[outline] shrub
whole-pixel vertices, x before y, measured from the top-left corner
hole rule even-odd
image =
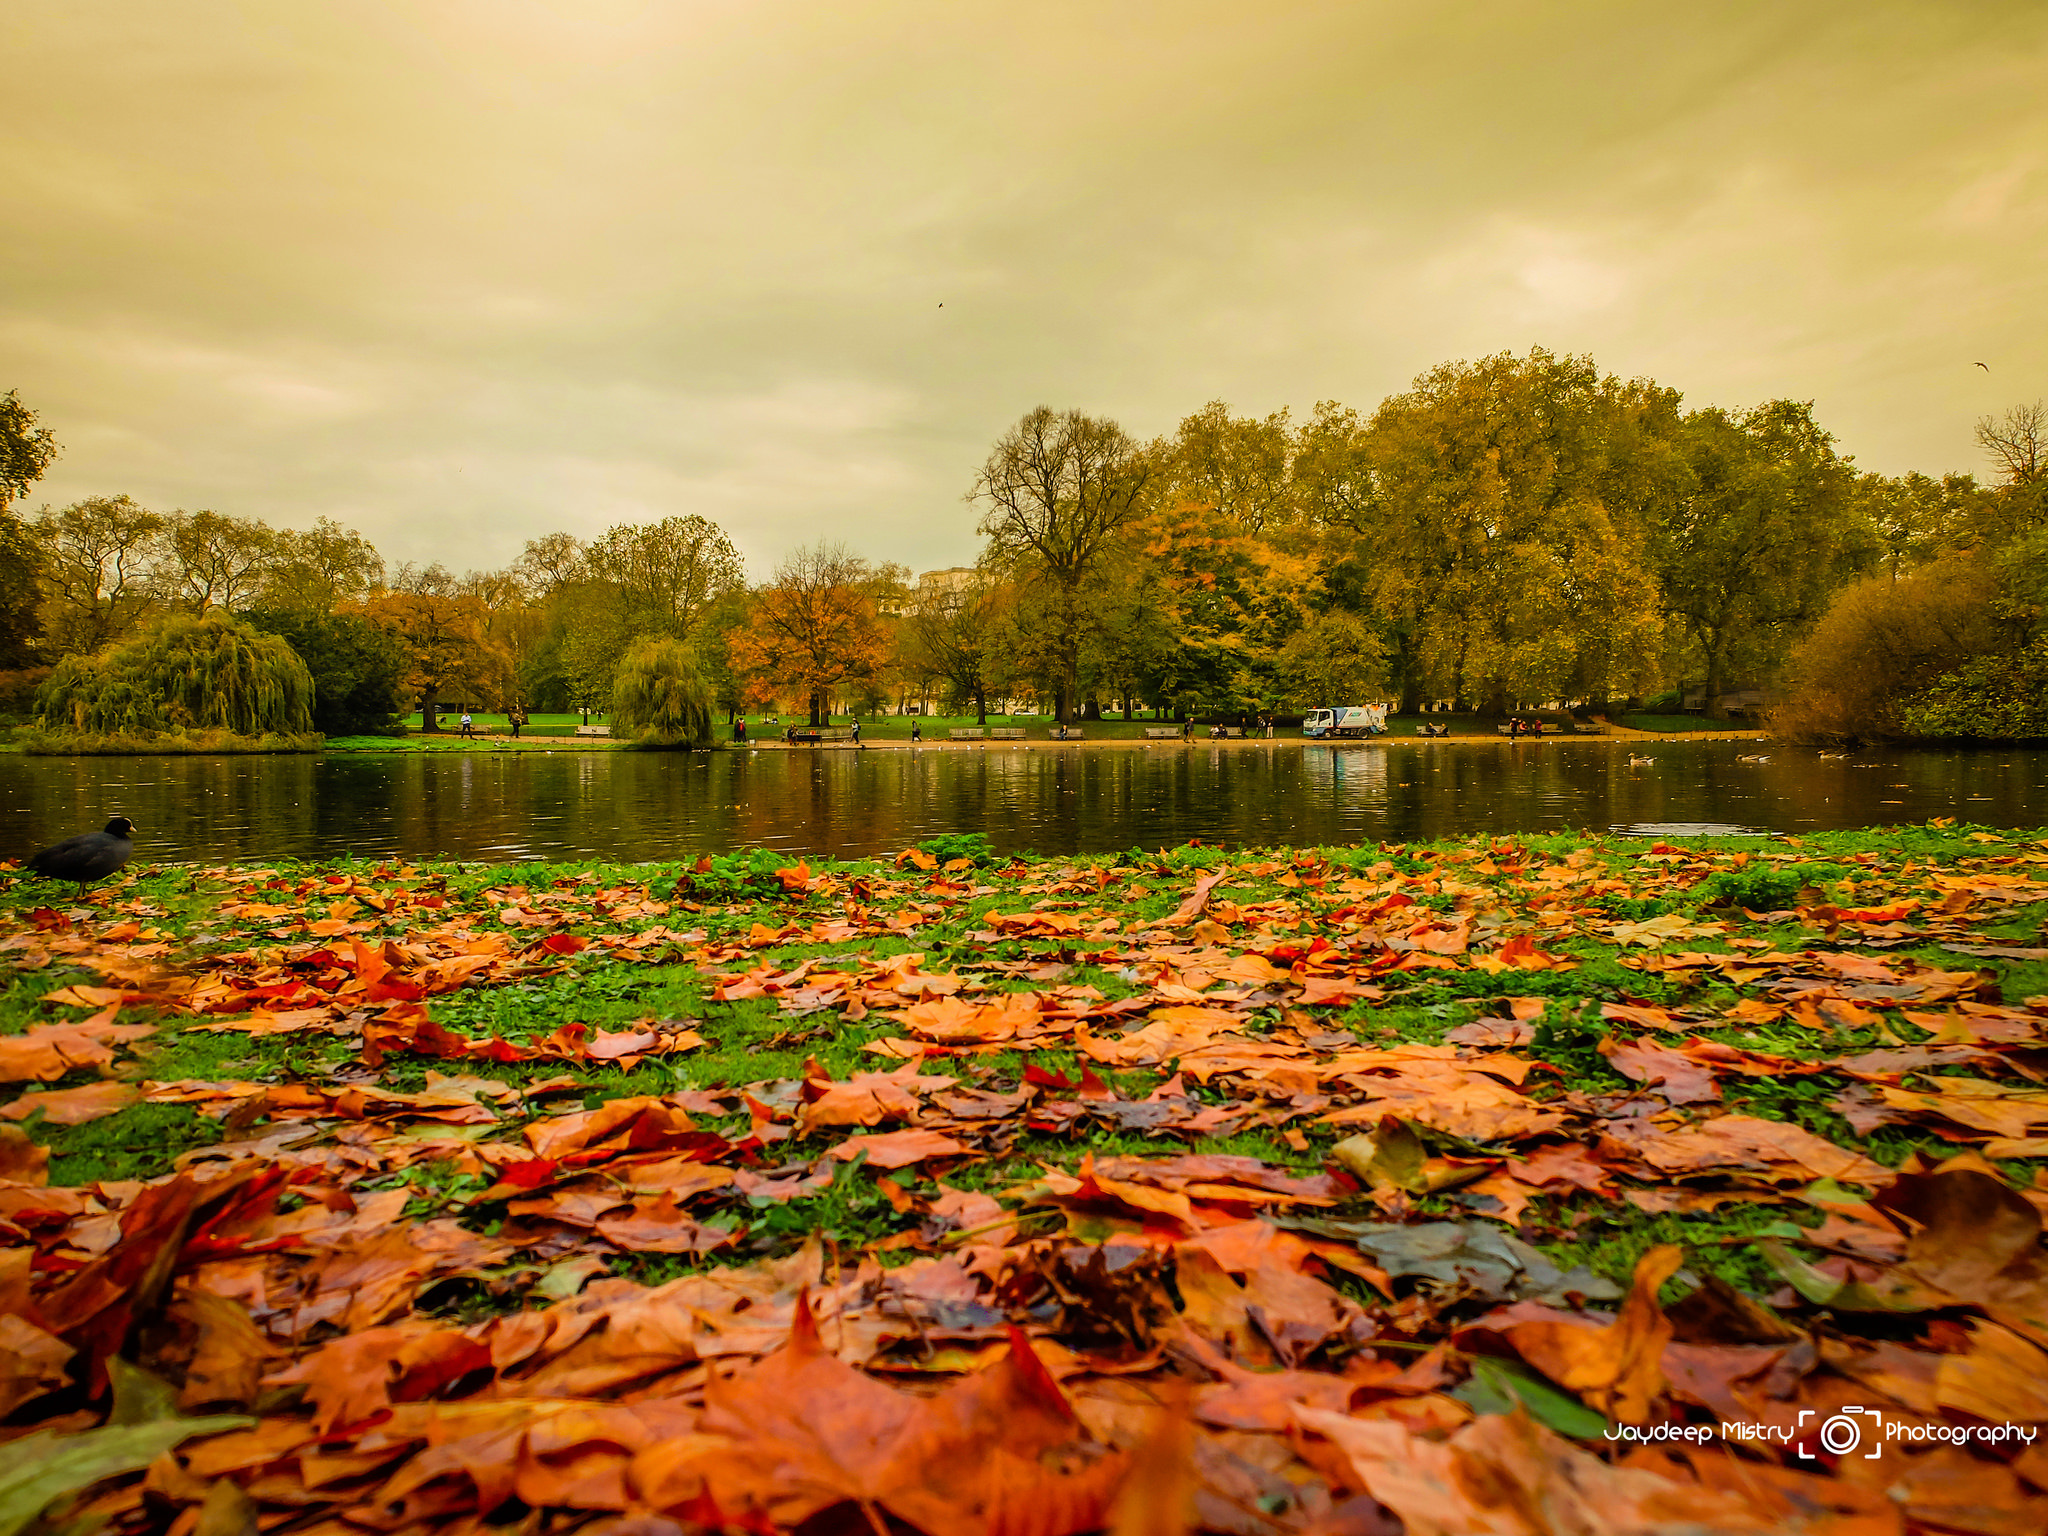
[[[2038,640],[2015,655],[1998,654],[1980,657],[1936,679],[1929,687],[1901,702],[1898,714],[1905,729],[1921,737],[1990,740],[2048,739],[2048,639]]]
[[[613,689],[612,720],[616,733],[633,736],[636,745],[705,747],[712,743],[711,694],[689,647],[675,638],[659,636],[637,641],[620,662]]]
[[[1790,661],[1793,694],[1768,717],[1773,734],[1795,741],[1826,742],[1896,738],[1911,734],[1901,709],[1907,699],[1995,645],[1998,625],[1994,604],[1998,594],[1997,567],[1968,554],[1944,558],[1894,581],[1884,574],[1862,580],[1843,590]]]
[[[69,658],[59,664],[37,694],[37,724],[45,731],[140,738],[219,730],[239,736],[303,736],[311,732],[312,681],[304,663],[286,641],[216,612],[201,618],[172,616],[91,656]]]
[[[1736,907],[1762,912],[1790,910],[1799,904],[1801,890],[1823,887],[1847,877],[1847,871],[1835,864],[1803,863],[1788,865],[1756,864],[1742,869],[1716,872],[1694,886],[1691,894],[1696,905]]]

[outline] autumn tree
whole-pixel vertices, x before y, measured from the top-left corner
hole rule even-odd
[[[1657,585],[1642,556],[1644,531],[1684,467],[1663,445],[1677,427],[1677,394],[1644,381],[1627,383],[1599,374],[1590,359],[1557,356],[1538,348],[1522,359],[1511,354],[1438,366],[1383,403],[1363,429],[1319,409],[1323,464],[1308,467],[1321,480],[1305,501],[1360,534],[1358,554],[1373,575],[1372,609],[1411,631],[1404,646],[1412,672],[1398,680],[1405,699],[1420,692],[1473,701],[1496,713],[1517,700],[1558,696],[1602,697],[1638,682],[1656,648],[1660,625]]]
[[[777,567],[772,580],[758,592],[747,624],[731,636],[731,655],[736,668],[751,679],[758,696],[800,696],[806,699],[811,724],[824,725],[834,689],[873,683],[889,657],[889,639],[876,609],[875,585],[897,578],[894,568],[874,566],[837,544],[823,542],[797,550]]]
[[[1184,419],[1160,455],[1165,498],[1195,506],[1238,531],[1254,535],[1292,520],[1294,512],[1291,470],[1295,441],[1287,409],[1261,419],[1232,417],[1224,401],[1211,401],[1203,410]]]
[[[44,598],[41,618],[60,655],[93,651],[128,632],[148,612],[153,599],[165,519],[123,495],[83,499],[55,512],[45,511],[31,524],[40,549]]]
[[[1854,470],[1833,452],[1833,439],[1814,421],[1810,404],[1775,400],[1741,413],[1712,408],[1688,415],[1683,436],[1690,478],[1653,535],[1651,549],[1667,608],[1682,622],[1696,649],[1711,712],[1731,675],[1773,669],[1825,608],[1832,593],[1876,554],[1868,525],[1857,514]]]
[[[1050,604],[1059,720],[1072,722],[1078,702],[1080,653],[1089,618],[1082,595],[1089,577],[1125,530],[1144,510],[1159,474],[1157,460],[1111,420],[1041,406],[1025,416],[998,441],[979,473],[967,499],[983,509],[978,531],[988,539],[988,556],[1027,580],[1043,581]]]
[[[483,638],[485,616],[479,599],[461,590],[458,580],[437,564],[422,568],[400,567],[392,588],[367,600],[361,607],[362,616],[399,646],[406,660],[405,690],[419,701],[423,730],[434,730],[441,700],[453,692],[467,700],[488,698],[504,685],[502,661],[492,653]]]
[[[173,512],[166,517],[159,577],[164,597],[169,603],[200,616],[215,606],[235,612],[247,607],[270,577],[283,544],[277,532],[259,521],[203,510],[196,513]]]

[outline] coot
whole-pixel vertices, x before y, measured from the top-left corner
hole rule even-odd
[[[87,884],[116,872],[125,866],[132,856],[134,827],[126,816],[114,816],[102,832],[80,834],[34,854],[27,862],[27,869],[43,876],[77,882],[82,895]]]

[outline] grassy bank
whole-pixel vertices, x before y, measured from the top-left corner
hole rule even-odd
[[[318,1359],[375,1325],[444,1354],[506,1313],[582,1307],[621,1329],[643,1286],[674,1286],[770,1384],[806,1276],[839,1357],[888,1373],[972,1373],[1021,1324],[1076,1402],[1125,1405],[1087,1419],[1104,1448],[1150,1434],[1159,1403],[1192,1389],[1208,1456],[1289,1459],[1306,1423],[1338,1449],[1286,1474],[1328,1501],[1375,1486],[1367,1448],[1286,1405],[1398,1404],[1387,1434],[1482,1459],[1506,1408],[1528,1408],[1543,1463],[1578,1468],[1613,1421],[1741,1415],[1651,1362],[1625,1381],[1577,1310],[1636,1293],[1618,1326],[1685,1341],[1693,1372],[1818,1331],[1836,1352],[1740,1408],[1787,1421],[1843,1392],[1883,1395],[1862,1358],[1967,1359],[2024,1381],[2048,1336],[2048,1305],[1980,1291],[1923,1236],[1978,1263],[2000,1241],[2037,1253],[2048,1106],[2035,1064],[2048,1011],[2048,842],[2028,833],[1938,825],[1884,832],[1659,844],[1561,836],[1366,848],[1176,852],[1001,863],[976,839],[946,839],[892,862],[785,867],[764,853],[628,866],[296,865],[245,871],[162,869],[121,877],[78,906],[58,887],[19,882],[6,894],[0,1074],[44,1081],[0,1088],[0,1148],[19,1175],[46,1154],[51,1196],[81,1231],[181,1167],[282,1176],[229,1222],[237,1245],[201,1259],[190,1283],[270,1287],[251,1308],[274,1360]],[[731,1455],[754,1433],[709,1413],[698,1350],[645,1341],[678,1403]],[[651,1368],[564,1346],[562,1371],[530,1392],[613,1400]],[[536,1411],[512,1381],[399,1369],[366,1400],[480,1393]],[[262,1409],[279,1421],[353,1422],[317,1370]],[[696,1462],[657,1509],[731,1487]],[[336,1299],[363,1274],[375,1250],[378,1304]],[[1937,1421],[1948,1411],[1902,1384],[1896,1410]],[[60,1383],[18,1422],[85,1402]],[[1209,1490],[1232,1476],[1198,1454],[1187,1475]],[[1787,1453],[1773,1477],[1828,1481]],[[188,1383],[191,1355],[159,1362]]]
[[[13,732],[13,745],[29,756],[254,755],[313,753],[322,750],[326,739],[317,733],[267,733],[251,737],[219,729],[159,734],[93,734],[25,728]]]

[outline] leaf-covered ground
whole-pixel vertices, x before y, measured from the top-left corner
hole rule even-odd
[[[0,910],[0,1536],[31,1522],[188,1536],[516,1531],[1216,1532],[2037,1531],[2048,1528],[2048,1421],[2047,1076],[2048,841],[1940,825],[1888,833],[1668,845],[1570,838],[1001,862],[977,839],[946,839],[888,863],[782,868],[767,854],[625,867],[319,865],[143,871],[93,891],[15,881]]]

